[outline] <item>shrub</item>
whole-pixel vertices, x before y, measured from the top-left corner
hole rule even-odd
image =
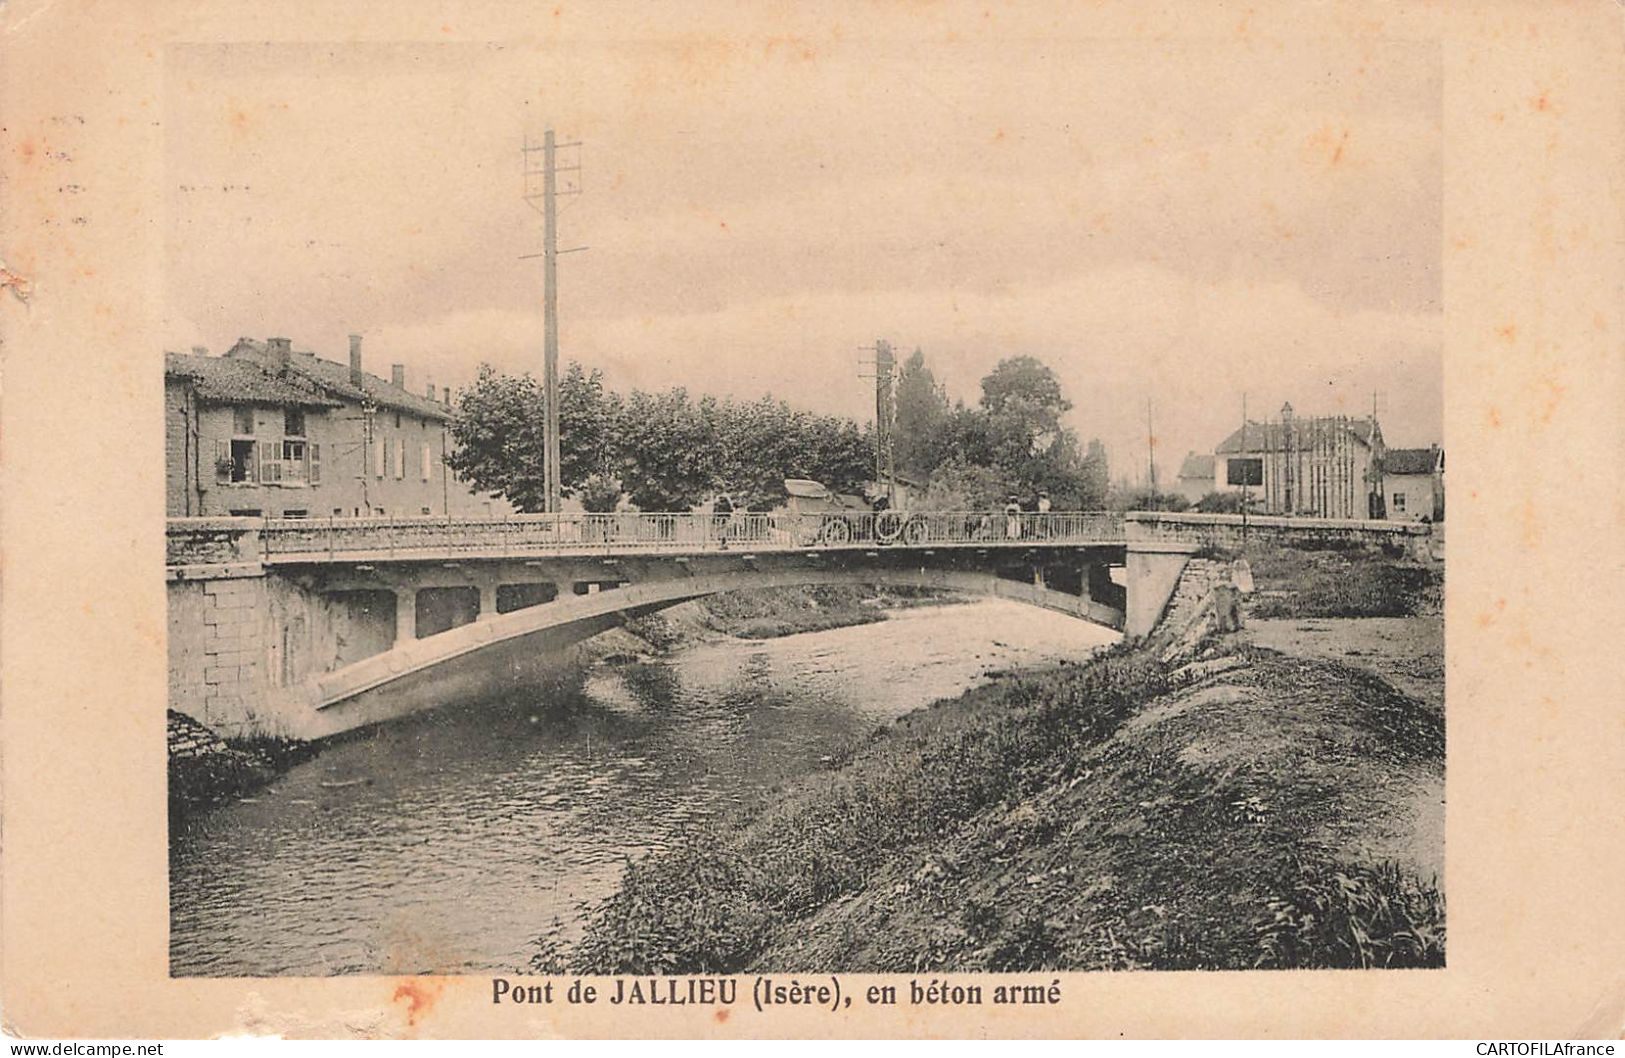
[[[1373,868],[1308,864],[1294,858],[1288,863],[1282,892],[1266,900],[1266,911],[1254,924],[1259,968],[1391,968],[1440,967],[1444,966],[1445,934],[1443,898],[1436,886],[1422,883],[1391,862]]]

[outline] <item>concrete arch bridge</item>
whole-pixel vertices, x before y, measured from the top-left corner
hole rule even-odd
[[[840,583],[943,589],[1013,599],[1140,636],[1155,628],[1192,553],[1224,545],[1236,529],[1219,516],[1116,515],[1090,511],[1007,516],[972,512],[913,515],[842,515],[843,525],[791,523],[765,515],[644,514],[524,516],[498,520],[334,520],[174,519],[168,535],[171,706],[226,732],[324,737],[532,679],[570,646],[636,617],[709,595],[742,589]],[[1393,535],[1390,522],[1280,526],[1276,531]]]

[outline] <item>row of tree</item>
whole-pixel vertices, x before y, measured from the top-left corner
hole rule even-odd
[[[875,432],[853,420],[801,411],[770,397],[749,401],[692,396],[683,388],[620,395],[604,386],[601,373],[570,362],[559,383],[561,489],[591,511],[613,510],[623,498],[642,510],[685,510],[723,490],[740,506],[767,507],[782,499],[784,478],[810,478],[842,493],[854,491],[874,476]],[[974,510],[1001,507],[1012,494],[1027,501],[1046,491],[1057,509],[1097,509],[1106,497],[1107,467],[1104,449],[1097,440],[1084,447],[1061,419],[1072,408],[1052,370],[1031,356],[1005,359],[982,381],[979,405],[952,404],[917,350],[899,371],[894,449],[899,475],[926,485],[923,505],[936,509]],[[543,390],[534,377],[504,375],[483,364],[475,383],[461,391],[451,429],[456,445],[449,463],[462,479],[482,491],[504,494],[521,511],[545,509]]]
[[[613,511],[623,497],[641,510],[684,510],[723,490],[742,506],[764,507],[781,497],[784,478],[811,478],[842,491],[853,490],[873,474],[874,436],[849,419],[811,414],[767,397],[747,402],[703,396],[695,400],[683,387],[657,392],[634,391],[626,397],[605,387],[601,373],[571,362],[559,381],[561,490],[591,511]],[[542,385],[531,376],[506,376],[483,364],[474,384],[460,392],[451,430],[456,446],[448,462],[461,478],[481,491],[501,493],[521,511],[545,510],[545,405]]]

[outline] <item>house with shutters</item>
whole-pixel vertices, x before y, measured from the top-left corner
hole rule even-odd
[[[502,498],[475,492],[451,472],[445,461],[449,450],[450,393],[427,385],[423,396],[407,390],[403,364],[394,364],[388,381],[362,370],[360,336],[351,336],[348,365],[292,349],[289,338],[241,339],[222,357],[197,348],[190,354],[165,353],[166,505],[168,516],[347,517],[499,516],[513,511]]]

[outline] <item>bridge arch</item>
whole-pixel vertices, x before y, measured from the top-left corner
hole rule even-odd
[[[449,701],[493,693],[537,674],[565,648],[638,617],[691,600],[731,591],[822,584],[851,584],[939,589],[1009,599],[1121,630],[1124,613],[1091,599],[975,570],[883,567],[856,568],[814,564],[801,568],[743,569],[648,579],[586,596],[575,596],[475,621],[427,638],[397,644],[394,648],[289,688],[272,707],[286,733],[305,738],[322,737],[425,710]]]

